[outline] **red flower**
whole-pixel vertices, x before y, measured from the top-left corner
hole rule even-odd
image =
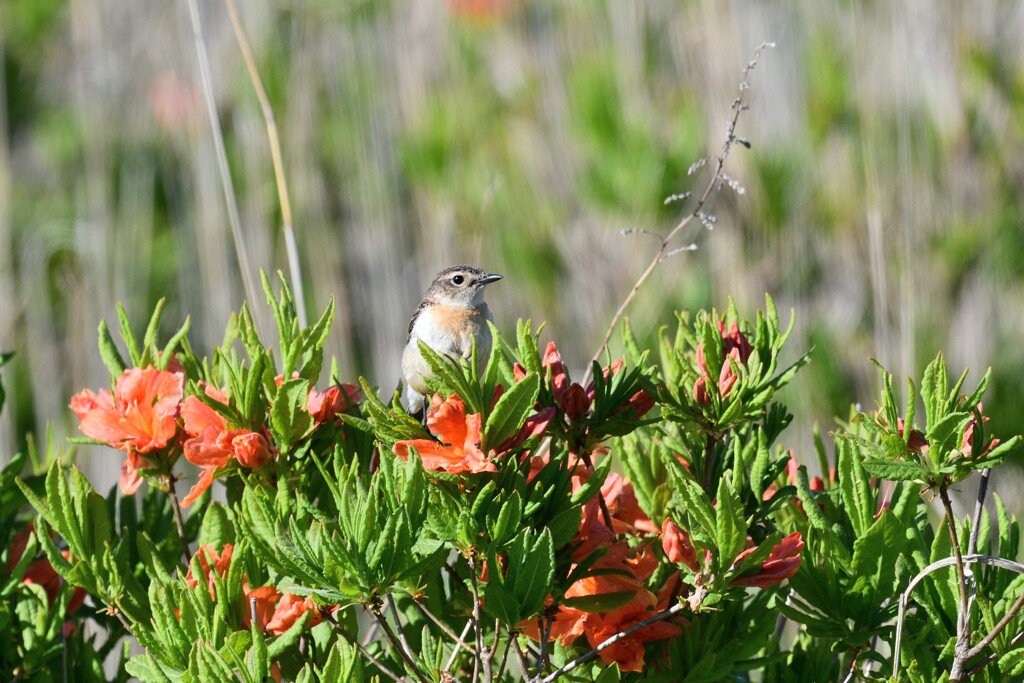
[[[560,399],[562,395],[569,387],[569,379],[560,355],[554,342],[548,342],[542,360],[542,367],[551,371],[551,380],[552,392],[556,400]]]
[[[739,365],[745,364],[752,352],[751,344],[740,331],[736,322],[732,322],[727,332],[724,320],[718,320],[717,325],[723,340],[723,360],[717,384],[720,397],[727,398],[738,380],[738,376],[733,368],[732,360]],[[694,386],[694,398],[697,403],[703,405],[708,405],[710,401],[707,392],[707,385],[710,380],[702,343],[698,343],[696,354],[696,363],[700,376]]]
[[[737,578],[732,581],[732,585],[739,586],[765,588],[775,585],[793,576],[799,569],[801,562],[801,552],[805,546],[800,532],[794,532],[781,540],[779,544],[775,545],[767,559],[763,562],[760,571],[756,574]],[[734,565],[754,550],[749,548],[737,557]]]
[[[393,453],[404,460],[408,460],[410,448],[416,448],[425,469],[456,474],[498,471],[496,467],[479,448],[481,432],[481,415],[477,413],[467,415],[463,401],[458,396],[453,395],[442,401],[441,396],[435,393],[428,411],[427,426],[439,440],[421,439],[407,440],[396,442],[393,447]]]
[[[572,383],[556,400],[562,407],[566,415],[570,421],[574,421],[585,415],[590,408],[592,403],[592,399],[579,383]]]
[[[641,390],[630,397],[627,403],[633,408],[635,415],[638,419],[648,412],[654,407],[655,403],[654,399],[648,395],[645,391]]]
[[[684,565],[694,572],[700,572],[700,566],[695,550],[687,533],[683,530],[670,518],[666,518],[662,527],[662,545],[666,555],[670,562]]]
[[[982,406],[979,402],[975,415],[971,420],[964,432],[961,442],[961,447],[960,451],[963,456],[969,458],[973,457],[975,432],[980,420],[983,423],[990,419],[986,416],[981,415]],[[1001,439],[992,439],[982,445],[982,449],[978,456],[979,459],[983,458],[999,445]]]
[[[643,672],[645,649],[644,644],[649,641],[668,639],[678,636],[683,632],[679,626],[664,620],[649,625],[615,642],[599,652],[601,659],[608,665],[615,663],[622,671]],[[595,648],[613,636],[654,615],[645,600],[635,599],[624,607],[601,614],[590,614],[586,620],[585,633],[590,646]]]

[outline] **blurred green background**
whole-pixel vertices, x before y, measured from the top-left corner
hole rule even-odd
[[[813,421],[827,428],[855,402],[872,405],[879,381],[867,358],[875,357],[900,377],[917,372],[941,349],[953,368],[971,367],[974,382],[989,364],[995,373],[986,409],[998,434],[1021,432],[1024,312],[1024,192],[1024,4],[991,0],[967,3],[830,1],[747,2],[435,0],[404,3],[323,0],[243,1],[238,6],[278,118],[310,316],[335,296],[340,314],[328,347],[349,380],[362,373],[388,391],[395,385],[408,317],[437,269],[465,260],[506,276],[487,296],[505,332],[521,317],[545,322],[577,377],[602,337],[612,314],[659,245],[650,234],[621,235],[623,227],[667,234],[686,208],[662,203],[667,194],[703,189],[707,176],[686,174],[693,161],[719,150],[743,67],[761,42],[776,41],[751,74],[750,106],[737,129],[754,147],[735,149],[726,171],[747,190],[742,195],[725,189],[715,202],[716,229],[696,228],[678,240],[700,248],[665,261],[630,310],[634,327],[651,341],[676,308],[725,305],[730,295],[750,317],[768,292],[798,315],[792,353],[815,345],[814,361],[785,394],[798,419],[786,442],[809,463]],[[158,297],[168,297],[167,330],[191,314],[194,347],[205,354],[221,341],[228,317],[244,300],[235,242],[231,239],[186,0],[4,0],[0,6],[0,349],[19,352],[3,376],[11,398],[0,423],[0,460],[52,421],[59,437],[77,434],[66,406],[71,393],[109,381],[96,349],[96,325],[121,301],[141,328]],[[217,110],[224,132],[251,270],[287,268],[278,202],[262,117],[223,3],[200,0]],[[112,483],[119,459],[85,450],[95,477]],[[269,315],[260,300],[257,317],[270,340]]]

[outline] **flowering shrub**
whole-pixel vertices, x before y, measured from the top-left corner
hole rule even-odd
[[[543,345],[529,323],[519,323],[514,343],[498,334],[487,362],[456,361],[421,348],[436,377],[424,425],[404,412],[395,397],[384,403],[370,383],[342,384],[336,367],[328,386],[318,389],[333,307],[309,328],[299,328],[287,286],[275,297],[264,280],[281,341],[273,350],[263,344],[246,309],[233,321],[229,344],[200,360],[187,342],[187,324],[162,348],[156,347],[159,307],[141,343],[121,320],[127,361],[101,325],[100,351],[111,371],[111,389],[84,390],[70,400],[85,440],[106,445],[122,460],[121,485],[104,498],[51,446],[46,478],[15,479],[26,465],[23,453],[3,472],[6,549],[0,625],[16,645],[2,660],[5,672],[28,679],[64,669],[80,680],[105,680],[100,662],[129,634],[143,647],[119,672],[147,681],[300,680],[749,680],[772,681],[902,677],[913,681],[1018,675],[1024,664],[1018,636],[1021,587],[1003,570],[1018,550],[1017,523],[995,497],[996,523],[984,512],[958,522],[946,505],[945,533],[928,522],[926,501],[932,493],[948,504],[949,486],[1003,461],[1020,443],[990,437],[979,405],[987,380],[965,397],[962,377],[950,386],[941,356],[929,366],[920,390],[926,424],[915,423],[916,384],[901,415],[887,373],[877,411],[859,414],[834,437],[834,458],[819,437],[814,453],[824,477],[815,477],[776,441],[792,419],[775,395],[809,359],[806,354],[783,364],[785,339],[771,298],[752,324],[733,309],[678,316],[674,334],[661,333],[655,361],[624,325],[625,360],[593,365],[591,382],[573,382],[554,342]],[[27,528],[17,512],[26,499],[40,516]]]

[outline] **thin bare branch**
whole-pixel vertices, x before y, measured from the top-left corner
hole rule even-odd
[[[475,649],[470,645],[464,641],[465,635],[465,630],[461,637],[457,634],[428,609],[425,604],[417,598],[413,598],[413,601],[422,612],[450,638],[457,643],[456,651],[460,647],[476,657]],[[467,623],[466,632],[471,624]]]
[[[900,597],[896,628],[896,635],[893,647],[893,677],[899,679],[900,655],[905,615],[910,597],[917,584],[930,574],[939,569],[956,565],[956,557],[947,557],[930,564],[923,569],[912,579],[903,593]],[[1002,558],[983,555],[967,555],[962,557],[962,563],[967,564],[980,563],[994,566],[1024,575],[1024,564],[1019,563]]]
[[[428,677],[420,671],[410,653],[406,651],[398,637],[391,627],[384,615],[381,613],[379,604],[374,604],[370,606],[370,613],[379,625],[386,638],[390,644],[397,652],[408,668],[414,675],[418,681],[424,682],[429,681]]]
[[[711,179],[697,201],[695,206],[668,234],[663,240],[654,257],[637,280],[614,314],[603,339],[588,365],[582,384],[586,385],[592,376],[593,361],[598,361],[607,348],[614,331],[641,288],[663,259],[673,239],[695,219],[710,227],[713,223],[713,217],[704,212],[704,207],[722,183],[722,171],[733,145],[737,143],[749,148],[749,141],[735,135],[736,126],[741,113],[747,109],[745,98],[749,86],[748,75],[755,66],[765,48],[774,47],[774,43],[764,43],[754,51],[753,57],[742,70],[743,78],[739,86],[740,94],[732,103],[732,116],[727,122],[727,129],[721,152],[716,156],[699,160],[689,170],[690,175],[709,162],[713,162],[713,171]],[[666,202],[673,201],[682,195],[671,195]]]
[[[950,672],[950,683],[957,683],[962,680],[964,673],[964,668],[970,648],[970,620],[968,611],[970,602],[957,528],[948,491],[945,486],[941,486],[938,491],[943,505],[946,524],[950,534],[955,561],[960,598],[958,613],[958,624],[953,663]]]
[[[357,649],[363,657],[379,670],[383,674],[394,682],[404,681],[405,677],[399,675],[393,672],[385,665],[378,660],[367,650],[365,646],[343,628],[338,622],[329,609],[323,609],[320,614],[334,626],[335,630],[351,645]]]

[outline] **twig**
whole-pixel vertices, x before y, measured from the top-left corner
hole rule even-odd
[[[223,135],[214,100],[210,64],[203,33],[201,17],[197,0],[187,0],[193,31],[204,100],[211,126],[219,174],[227,207],[229,222],[246,298],[250,305],[255,305],[259,300],[251,275],[251,270],[240,220],[236,196],[226,154]]]
[[[392,596],[387,596],[385,601],[396,623],[395,626],[401,645],[409,656],[412,657],[412,650],[405,636],[394,600]]]
[[[409,669],[414,675],[416,679],[424,683],[429,680],[418,668],[410,653],[406,651],[401,642],[380,610],[380,604],[372,604],[370,607],[370,613],[379,625],[385,636],[391,645],[398,653],[400,657]]]
[[[500,666],[496,676],[496,680],[501,680],[503,674],[506,667],[510,650],[512,645],[512,640],[517,637],[515,632],[510,632],[506,641],[504,653],[502,657]],[[497,646],[497,639],[495,643]]]
[[[540,651],[537,660],[537,666],[536,670],[537,676],[541,676],[547,659],[547,646],[554,620],[554,616],[549,614],[545,616],[543,623],[543,629],[539,628],[538,633],[542,638],[539,645]],[[542,626],[539,622],[538,627]]]
[[[167,474],[164,478],[164,484],[170,498],[177,534],[182,546],[183,556],[185,560],[186,567],[190,565],[191,559],[191,552],[188,543],[184,522],[182,515],[181,509],[175,488],[176,479],[173,474]]]
[[[489,682],[491,678],[491,669],[489,656],[484,647],[480,610],[480,600],[476,573],[475,550],[471,550],[468,557],[471,590],[473,603],[472,610],[472,621],[475,633],[477,655],[474,659],[473,675],[472,679],[475,683],[478,678],[480,666],[483,666],[485,680]]]
[[[966,674],[969,677],[974,675],[986,667],[987,665],[1000,656],[998,652],[992,652],[969,669]],[[1020,632],[1012,638],[1009,644],[1012,647],[1018,645],[1024,638],[1024,632]]]
[[[893,677],[899,679],[900,653],[905,615],[911,594],[918,583],[933,572],[941,568],[952,566],[956,564],[956,558],[948,557],[932,563],[927,566],[912,579],[905,590],[900,596],[895,641],[893,647]],[[1002,558],[983,555],[968,555],[962,557],[962,562],[966,564],[978,563],[990,565],[1018,573],[1024,575],[1024,564],[1019,563]]]
[[[463,647],[475,657],[475,651],[464,642],[467,635],[472,626],[472,621],[468,620],[464,628],[461,636],[456,636],[455,639],[459,646]],[[454,648],[450,657],[443,670],[443,672],[449,672],[454,664],[454,663],[459,651],[459,647]]]
[[[675,605],[610,637],[587,653],[569,662],[542,679],[539,683],[550,683],[560,676],[597,657],[600,652],[622,639],[643,628],[654,623],[667,619],[677,614],[687,607],[686,603],[676,603]]]
[[[291,208],[275,116],[268,96],[258,70],[247,36],[239,18],[234,0],[225,0],[233,28],[261,109],[267,131],[279,200],[291,283],[296,305],[298,321],[301,327],[306,327],[307,323],[302,276],[293,225]]]
[[[741,112],[746,110],[745,95],[749,88],[748,75],[755,66],[763,50],[769,47],[774,47],[774,43],[764,43],[756,49],[752,58],[743,70],[743,79],[739,86],[740,94],[732,103],[733,114],[727,125],[727,134],[720,154],[713,157],[714,171],[710,181],[691,212],[681,219],[662,241],[654,257],[635,283],[613,316],[603,340],[588,365],[582,384],[586,385],[590,378],[594,361],[598,361],[606,349],[617,326],[640,289],[663,259],[674,237],[690,224],[695,218],[703,222],[709,218],[702,211],[715,189],[721,186],[723,168],[734,143],[738,142],[745,146],[750,146],[746,140],[736,137],[735,130]],[[700,161],[695,166],[702,165]]]
[[[962,680],[965,665],[970,649],[970,637],[969,598],[963,560],[954,516],[947,488],[943,485],[939,487],[940,498],[944,507],[946,524],[949,531],[956,564],[960,601],[958,616],[958,624],[953,663],[951,667],[949,679],[951,683],[957,683]]]
[[[330,622],[346,641],[357,649],[362,655],[365,658],[386,676],[397,683],[404,680],[404,677],[398,675],[393,672],[371,654],[362,643],[344,629],[337,621],[329,610],[323,609],[320,613],[326,620]]]
[[[977,644],[968,651],[966,659],[971,659],[979,654],[998,636],[1011,620],[1017,616],[1024,604],[1024,591],[1018,597],[1010,608],[988,634],[981,639]]]
[[[462,648],[474,656],[477,656],[473,647],[464,641],[465,633],[461,637],[457,634],[437,617],[417,598],[413,598],[413,601],[428,618],[432,621],[450,638],[456,642],[457,646]]]
[[[978,537],[980,532],[980,527],[981,517],[985,502],[991,469],[989,468],[981,472],[977,497],[973,517],[973,522],[968,545],[967,553],[971,555],[975,554],[977,550]]]
[[[523,678],[525,682],[531,683],[536,680],[536,678],[529,676],[529,666],[526,654],[520,646],[517,634],[514,638],[510,635],[513,641],[514,647]]]

